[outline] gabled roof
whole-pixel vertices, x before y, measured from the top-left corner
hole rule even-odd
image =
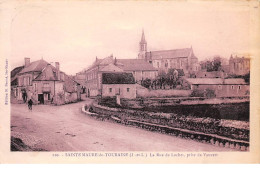
[[[142,59],[116,59],[116,61],[115,65],[119,67],[120,68],[121,68],[125,71],[157,71],[157,69],[155,68],[149,63]]]
[[[123,72],[124,70],[118,67],[111,63],[112,64],[110,64],[106,66],[99,71],[103,72]]]
[[[245,79],[237,78],[229,79],[213,78],[188,78],[186,79],[190,84],[201,85],[223,85],[221,84],[228,85],[243,85],[248,84],[243,80]]]
[[[14,86],[12,85],[17,85],[18,84],[17,77],[18,73],[22,72],[21,71],[24,67],[25,66],[22,66],[14,68],[11,72],[11,85]]]
[[[209,84],[213,85],[218,84],[223,84],[223,79],[219,78],[188,78],[186,79],[189,83],[197,85],[202,84]]]
[[[36,81],[58,81],[58,78],[56,72],[57,72],[56,68],[49,64],[41,71],[43,72],[34,79]]]
[[[187,57],[192,54],[193,54],[193,52],[192,48],[183,48],[185,49],[180,49],[166,50],[156,51],[146,52],[146,57],[149,59],[159,59],[166,58],[164,59],[169,58],[178,58]],[[192,57],[196,57],[194,56],[192,55]]]
[[[200,71],[196,73],[196,77],[199,78],[222,78],[222,76],[224,76],[222,71],[214,71],[210,72],[204,71]]]
[[[71,93],[77,91],[77,89],[75,89],[75,84],[78,85],[80,85],[80,83],[76,81],[69,76],[64,73],[63,72],[64,76],[64,89],[66,92],[70,92]]]
[[[107,57],[103,59],[96,59],[96,60],[91,66],[86,69],[86,70],[90,70],[96,67],[96,66],[103,65],[107,65],[114,62],[113,57],[114,56],[111,56]]]
[[[230,85],[235,84],[239,84],[243,85],[244,84],[249,84],[247,83],[246,83],[244,79],[240,78],[234,78],[230,79],[224,79],[224,84],[232,84]]]
[[[11,78],[15,77],[19,72],[21,72],[24,67],[25,66],[21,66],[14,68],[11,72]]]
[[[33,62],[28,65],[30,66],[25,67],[19,74],[30,72],[41,72],[49,63],[42,59],[40,60],[38,60]]]
[[[135,84],[135,80],[132,73],[102,73],[102,84]]]

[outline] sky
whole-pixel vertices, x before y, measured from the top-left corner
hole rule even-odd
[[[144,30],[148,51],[159,50],[165,50],[192,47],[195,54],[199,60],[203,60],[211,56],[219,55],[228,59],[232,53],[248,53],[249,49],[249,40],[250,12],[247,2],[240,3],[208,2],[200,3],[196,1],[171,2],[167,1],[160,2],[156,1],[150,2],[134,2],[130,1],[126,2],[99,2],[65,1],[61,2],[55,1],[39,1],[35,2],[29,1],[23,1],[14,5],[10,29],[11,43],[11,69],[24,64],[24,58],[29,57],[32,62],[42,58],[48,62],[60,62],[61,70],[68,74],[72,75],[86,68],[93,63],[96,57],[103,58],[112,54],[117,58],[137,58],[142,31],[143,28]]]

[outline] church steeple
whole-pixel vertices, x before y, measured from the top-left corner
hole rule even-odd
[[[147,43],[145,39],[145,37],[144,30],[142,30],[141,42],[140,40],[139,45],[139,53],[138,58],[140,59],[144,59],[145,58],[145,54],[147,51]]]
[[[144,30],[142,30],[142,35],[141,39],[140,44],[143,43],[141,44],[146,44],[147,42],[146,43],[145,37]]]

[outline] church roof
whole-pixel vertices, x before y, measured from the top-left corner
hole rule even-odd
[[[165,50],[156,51],[146,52],[146,57],[149,59],[159,59],[166,58],[164,59],[169,58],[178,58],[187,57],[192,54],[193,54],[193,52],[192,48],[185,48],[181,49]]]
[[[142,59],[116,59],[116,65],[120,68],[121,68],[125,71],[156,71],[158,70],[151,65],[151,64]]]

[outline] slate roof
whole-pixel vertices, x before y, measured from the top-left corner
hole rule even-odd
[[[123,69],[125,71],[157,71],[157,69],[155,68],[149,63],[142,59],[116,59],[116,66],[118,66],[118,67]]]
[[[204,71],[199,71],[198,73],[197,71],[196,77],[199,78],[206,78],[204,77],[211,78],[221,78],[223,76],[223,72],[219,71],[214,71],[210,72]]]
[[[112,64],[110,64],[106,66],[101,69],[100,68],[100,72],[123,72],[125,71],[121,68],[111,63]]]
[[[216,85],[220,84],[221,86],[221,84],[232,85],[244,85],[248,84],[243,80],[245,79],[237,78],[228,79],[214,78],[188,78],[186,79],[189,83],[197,85]]]
[[[37,81],[58,81],[57,72],[56,68],[49,64],[42,70],[42,73],[33,80]]]
[[[42,59],[40,60],[35,61],[31,63],[30,64],[30,65],[24,68],[19,74],[30,72],[41,72],[49,63]]]
[[[135,84],[135,80],[132,73],[102,73],[102,84]]]
[[[244,79],[240,78],[233,78],[231,79],[224,79],[224,84],[232,84],[230,85],[235,84],[242,84],[240,85],[249,84],[247,83],[246,83]]]
[[[21,73],[21,71],[24,67],[25,66],[21,66],[14,68],[11,72],[11,78],[15,77],[20,71]]]
[[[24,67],[25,66],[22,66],[14,68],[11,72],[11,86],[17,85],[18,84],[17,75],[17,74],[21,72],[21,71]]]
[[[193,52],[192,48],[182,48],[184,49],[180,49],[166,50],[156,51],[146,52],[146,57],[149,59],[154,59],[171,58],[176,58],[187,57]]]
[[[86,69],[87,70],[92,70],[90,69],[94,68],[99,65],[107,65],[114,62],[113,57],[114,56],[109,56],[103,59],[96,59],[96,60],[91,66]]]

